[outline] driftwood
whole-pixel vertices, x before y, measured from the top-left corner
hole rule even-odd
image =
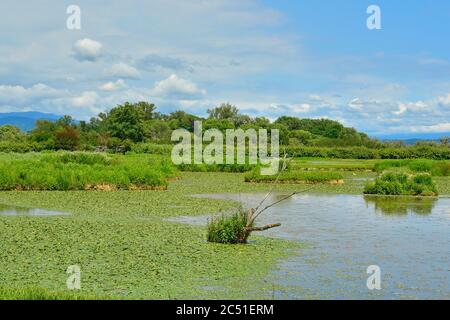
[[[248,232],[259,231],[264,231],[273,228],[281,226],[280,222],[275,224],[269,224],[265,226],[261,227],[247,227],[244,229]]]

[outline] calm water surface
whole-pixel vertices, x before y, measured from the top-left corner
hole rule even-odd
[[[450,198],[428,199],[393,197],[367,197],[355,195],[297,195],[262,214],[258,224],[281,222],[282,226],[261,234],[308,243],[307,248],[300,250],[287,259],[280,262],[279,269],[271,275],[276,298],[292,299],[305,298],[340,299],[413,299],[418,298],[433,299],[442,298],[450,300]],[[264,194],[217,194],[200,196],[209,198],[241,201],[245,207],[253,206],[263,198]],[[381,270],[381,290],[368,290],[366,283],[369,276],[366,272],[369,265],[378,265]],[[182,221],[190,223],[205,223],[206,217],[182,218]],[[275,201],[285,194],[272,195],[269,203]]]
[[[69,213],[60,211],[55,211],[37,208],[22,207],[18,206],[14,206],[2,204],[0,204],[0,215],[7,216],[42,216],[40,217],[50,216],[69,215]]]

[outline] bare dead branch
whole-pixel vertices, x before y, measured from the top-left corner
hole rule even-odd
[[[276,184],[278,181],[281,174],[287,167],[286,158],[287,158],[287,154],[285,152],[283,159],[283,166],[281,170],[279,171],[277,176],[271,189],[257,206],[258,207],[255,207],[253,212],[252,215],[258,211],[258,210],[267,199],[274,190],[276,188]],[[252,216],[251,217],[252,219]]]
[[[247,226],[246,231],[250,232],[257,231],[264,231],[273,228],[281,226],[280,222],[275,224],[269,224],[265,226],[261,227],[248,227]]]

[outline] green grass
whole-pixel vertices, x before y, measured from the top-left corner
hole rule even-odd
[[[53,154],[13,155],[4,155],[0,156],[0,190],[81,190],[94,188],[121,189],[150,188],[167,188],[167,178],[175,175],[176,169],[168,160],[150,161],[148,157],[137,158],[120,156],[109,157],[101,154],[79,153],[51,153]]]
[[[181,164],[176,167],[181,171],[194,172],[237,172],[241,173],[243,172],[247,172],[253,169],[257,165],[243,164]]]
[[[343,179],[343,175],[338,172],[327,172],[305,171],[287,171],[281,173],[278,178],[278,183],[317,183],[338,182]],[[245,175],[245,181],[247,182],[268,183],[275,182],[278,175],[261,175],[259,168],[250,172]]]
[[[248,217],[246,212],[241,208],[240,209],[230,214],[223,214],[212,218],[208,220],[207,227],[207,241],[217,243],[232,244],[243,243],[247,243],[247,239],[249,234],[245,229],[247,226]]]
[[[441,161],[422,159],[407,159],[405,160],[386,160],[376,163],[374,167],[375,171],[380,172],[394,168],[401,169],[406,169],[411,172],[417,173],[424,172],[429,173],[434,176],[450,176],[450,161]]]
[[[328,159],[306,158],[294,158],[290,163],[291,168],[295,170],[320,170],[343,171],[373,171],[375,164],[380,160],[370,160],[348,159]]]
[[[53,292],[43,288],[35,287],[26,287],[18,288],[10,286],[0,286],[0,300],[99,300],[103,298],[96,296],[90,296],[82,294],[78,294],[77,291],[69,291]]]

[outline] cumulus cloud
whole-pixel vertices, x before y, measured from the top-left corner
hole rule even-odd
[[[416,101],[418,102],[400,103],[397,111],[393,111],[392,113],[396,115],[400,115],[406,112],[407,111],[411,111],[415,112],[418,111],[422,111],[428,108],[428,106],[425,102],[421,101]]]
[[[139,79],[140,77],[140,72],[135,68],[134,67],[122,62],[114,64],[111,68],[110,73],[110,74],[115,77],[122,78],[135,79]]]
[[[118,80],[114,82],[112,81],[107,82],[98,87],[100,88],[98,89],[105,91],[116,91],[127,88],[127,86],[124,81],[125,80],[119,79]]]
[[[80,61],[95,61],[101,56],[102,52],[103,45],[99,42],[88,38],[78,40],[73,47],[73,54],[76,59]]]
[[[450,106],[450,94],[446,94],[448,95],[440,96],[438,98],[438,102],[443,105],[446,106]]]
[[[183,79],[172,73],[168,78],[163,80],[156,83],[152,91],[152,94],[158,97],[173,99],[186,100],[194,100],[199,99],[205,95],[206,95],[206,90],[198,88],[196,84],[188,80]]]
[[[53,88],[45,84],[39,83],[29,87],[18,86],[4,85],[0,85],[0,105],[12,105],[23,106],[31,104],[35,101],[43,100],[58,97],[64,94],[64,91]]]

